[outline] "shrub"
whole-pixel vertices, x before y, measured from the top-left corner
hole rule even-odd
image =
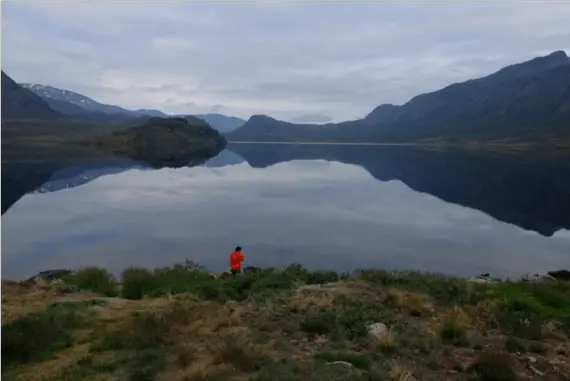
[[[118,295],[117,288],[112,275],[105,269],[94,267],[87,267],[78,270],[72,275],[67,276],[63,278],[63,281],[76,287],[81,290],[90,291],[107,296],[113,297]]]
[[[467,331],[465,327],[453,320],[447,320],[440,329],[439,334],[443,342],[447,343],[451,343],[457,346],[466,346],[469,344],[467,335]]]
[[[243,372],[250,372],[257,371],[263,367],[263,366],[271,363],[271,359],[260,349],[243,336],[229,335],[224,338],[224,342],[219,349],[217,355],[217,362],[220,363],[231,364]]]
[[[321,335],[328,334],[335,330],[337,326],[337,317],[335,311],[332,309],[328,309],[326,310],[317,312],[309,315],[304,318],[300,323],[300,329],[305,332],[310,334],[317,335]]]
[[[123,285],[122,292],[122,296],[127,299],[141,299],[146,295],[153,293],[157,289],[158,283],[151,271],[143,268],[131,267],[123,271],[121,275]]]
[[[2,325],[1,335],[2,339],[2,368],[9,367],[15,365],[38,361],[49,358],[54,352],[71,346],[73,342],[72,330],[80,326],[82,322],[81,316],[74,310],[55,306],[44,311],[27,315]]]
[[[513,369],[513,365],[511,357],[508,354],[499,352],[483,352],[469,369],[470,372],[474,374],[474,379],[478,381],[516,381],[516,375]]]
[[[507,337],[504,344],[505,348],[507,351],[512,353],[517,352],[527,352],[528,348],[527,344],[524,340],[514,337]]]

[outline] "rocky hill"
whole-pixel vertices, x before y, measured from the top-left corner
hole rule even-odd
[[[143,124],[85,140],[82,145],[126,156],[136,160],[143,160],[153,166],[186,166],[192,160],[208,158],[217,155],[226,145],[226,140],[221,134],[199,118],[191,117],[184,118],[152,118]]]

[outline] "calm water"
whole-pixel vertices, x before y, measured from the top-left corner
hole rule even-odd
[[[386,147],[326,147],[230,145],[221,155],[198,167],[152,170],[141,168],[76,168],[55,174],[37,190],[24,196],[2,216],[2,278],[24,278],[46,269],[98,265],[117,271],[132,265],[153,267],[178,263],[189,257],[215,271],[226,270],[228,254],[237,244],[244,247],[247,266],[284,266],[294,262],[313,268],[344,270],[367,267],[418,269],[470,276],[486,271],[498,276],[510,276],[570,267],[570,182],[567,162],[531,159],[508,155],[455,154]]]

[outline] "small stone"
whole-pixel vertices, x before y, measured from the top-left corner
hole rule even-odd
[[[290,342],[290,343],[295,345],[299,343],[299,341],[295,339],[291,339]]]
[[[466,281],[473,283],[485,284],[489,283],[489,281],[488,279],[476,278],[470,278]]]
[[[388,331],[387,327],[384,323],[378,322],[379,323],[374,323],[367,326],[367,328],[369,335],[381,340],[382,339],[386,336]]]
[[[335,361],[331,362],[328,362],[327,365],[337,365],[346,366],[348,368],[354,368],[354,365],[349,362],[343,361]]]
[[[537,362],[536,358],[531,356],[528,356],[527,358],[530,363],[533,364]]]

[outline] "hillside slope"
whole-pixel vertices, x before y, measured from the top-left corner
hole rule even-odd
[[[1,75],[1,88],[2,100],[1,104],[2,118],[37,119],[55,119],[62,115],[50,108],[48,104],[43,99],[32,92],[20,86],[2,70]]]
[[[94,113],[121,116],[125,118],[126,115],[133,117],[149,116],[158,117],[165,117],[167,115],[157,110],[148,110],[144,109],[138,110],[130,110],[117,106],[100,103],[86,96],[72,91],[39,84],[21,83],[22,87],[31,91],[53,105],[55,109],[61,108],[61,112],[70,115],[82,114],[81,110]]]
[[[218,114],[199,114],[194,116],[203,120],[222,133],[228,133],[235,130],[243,125],[246,121],[240,118]]]
[[[458,139],[500,139],[514,137],[522,139],[548,138],[554,136],[570,137],[570,60],[564,52],[560,51],[543,57],[539,57],[523,63],[506,67],[486,77],[455,84],[434,92],[418,95],[402,106],[386,104],[379,106],[363,119],[335,124],[293,124],[258,115],[251,118],[240,128],[228,135],[229,140],[244,141],[335,141],[360,142],[414,141],[429,138]]]

